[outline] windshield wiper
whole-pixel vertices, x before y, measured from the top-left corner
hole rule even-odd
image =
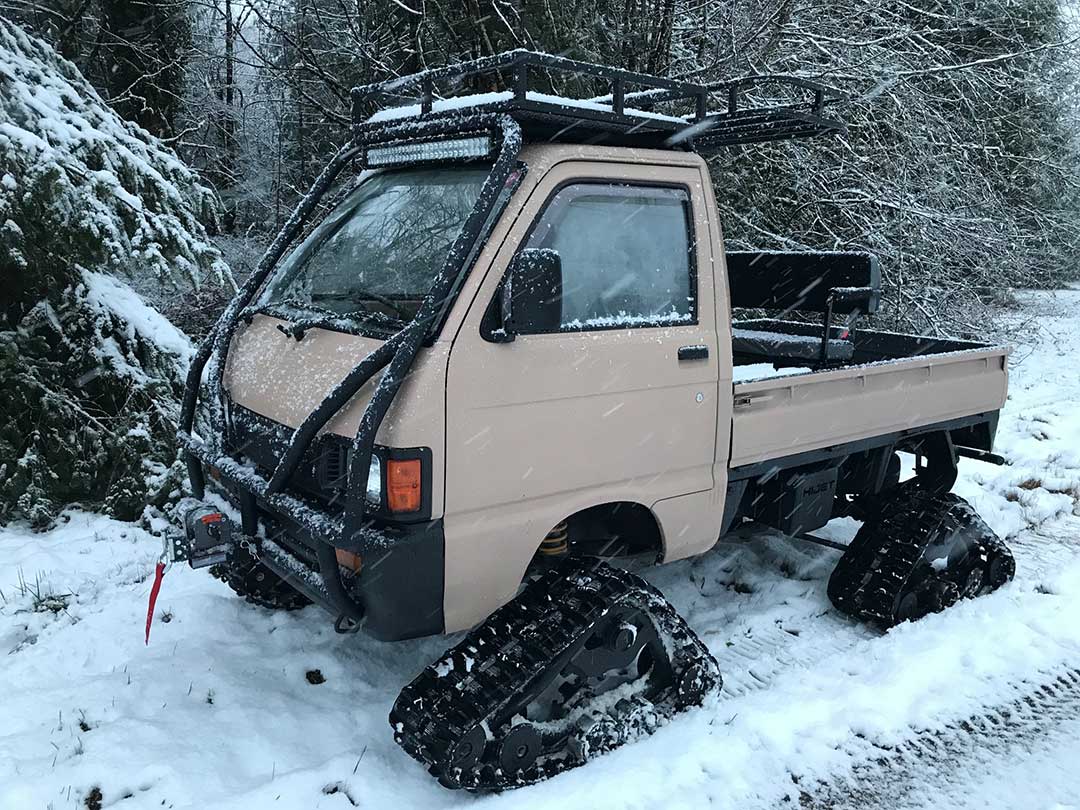
[[[277,324],[275,328],[298,341],[302,340],[307,331],[316,328],[329,328],[347,332],[355,328],[356,320],[374,320],[389,328],[398,325],[398,321],[384,313],[367,310],[360,310],[336,315],[329,315],[293,320],[287,324]]]
[[[356,300],[360,301],[369,300],[374,301],[390,309],[397,315],[401,322],[406,322],[411,319],[396,301],[382,294],[360,289],[356,289],[346,292],[319,295],[319,300],[335,301],[346,300]],[[374,312],[373,310],[363,310]]]
[[[369,323],[393,332],[411,318],[389,299],[387,305],[401,316],[395,317],[381,311],[367,308],[338,313],[313,302],[291,297],[247,310],[248,321],[253,313],[260,312],[287,321],[289,324],[277,324],[276,328],[283,333],[299,341],[312,328],[329,328],[347,332],[354,330],[357,322]],[[320,296],[321,300],[347,300],[368,297],[379,302],[380,295],[352,292]],[[305,310],[312,315],[303,317]]]

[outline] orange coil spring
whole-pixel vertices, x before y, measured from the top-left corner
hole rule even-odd
[[[565,521],[554,527],[547,535],[542,542],[539,550],[541,554],[548,555],[559,555],[568,552],[568,525]]]

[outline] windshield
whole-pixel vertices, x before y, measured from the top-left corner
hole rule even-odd
[[[372,175],[351,192],[299,247],[284,259],[262,301],[262,306],[274,304],[304,310],[307,317],[348,317],[403,321],[413,318],[478,198],[483,183],[489,173],[489,166],[394,169]]]

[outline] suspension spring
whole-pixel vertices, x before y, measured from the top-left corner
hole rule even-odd
[[[569,544],[568,539],[568,523],[564,521],[556,525],[553,529],[549,531],[545,538],[542,542],[539,550],[541,554],[551,556],[561,555],[567,553]]]

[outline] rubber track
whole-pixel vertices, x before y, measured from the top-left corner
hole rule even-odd
[[[833,604],[843,612],[886,628],[896,624],[895,613],[897,598],[904,589],[939,527],[946,520],[958,519],[964,521],[978,518],[968,503],[954,494],[938,495],[912,488],[883,503],[878,518],[872,523],[865,524],[840,559],[829,581],[828,594]],[[987,536],[981,540],[986,550],[1009,553],[1007,546],[995,537]],[[957,508],[970,511],[970,516],[961,511],[957,513]]]
[[[507,775],[483,761],[467,772],[450,766],[449,757],[454,745],[479,725],[489,738],[497,740],[504,729],[492,725],[502,710],[531,692],[538,693],[553,675],[550,665],[591,629],[615,606],[629,604],[646,612],[655,624],[669,653],[676,686],[695,663],[701,668],[705,692],[720,689],[719,669],[707,649],[656,589],[638,577],[594,560],[568,560],[542,575],[512,601],[502,607],[402,690],[389,716],[397,742],[446,786],[475,790],[498,790],[537,782],[583,763],[583,757],[547,755],[525,772]],[[657,720],[664,721],[681,709],[673,686],[661,706],[656,706]],[[634,737],[625,734],[604,751]]]
[[[226,584],[237,594],[250,603],[273,610],[298,610],[310,604],[309,600],[244,551],[237,548],[234,557],[223,564],[212,566],[209,571],[213,576]]]

